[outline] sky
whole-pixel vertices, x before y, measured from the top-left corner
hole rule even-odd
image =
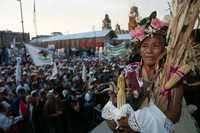
[[[126,30],[128,26],[128,14],[131,6],[137,6],[139,9],[139,13],[141,17],[145,17],[149,15],[152,11],[156,10],[158,12],[158,16],[161,20],[165,15],[169,14],[169,10],[168,1],[170,0],[35,0],[36,4],[36,15],[38,31],[38,35],[48,35],[54,32],[61,32],[64,34],[71,34],[75,33],[92,31],[97,30],[101,30],[102,25],[102,21],[106,13],[109,14],[112,24],[114,30],[116,23],[120,24],[121,28]],[[14,32],[21,32],[22,30],[21,24],[20,7],[20,2],[16,0],[0,0],[0,30],[10,30]],[[33,0],[21,0],[22,4],[24,23],[24,28],[25,32],[29,32],[31,37],[35,36],[35,33],[33,21]]]

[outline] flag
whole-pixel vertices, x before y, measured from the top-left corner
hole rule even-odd
[[[10,48],[14,49],[16,45],[16,39],[14,37],[10,44]]]
[[[26,48],[30,55],[32,60],[33,60],[33,62],[36,66],[40,66],[45,65],[52,64],[52,56],[47,52],[49,51],[38,47],[33,46],[29,44],[25,44]]]
[[[98,55],[99,53],[99,59],[102,59],[103,51],[103,47],[101,47],[100,46],[99,51]]]
[[[21,80],[21,57],[17,57],[16,60],[16,84],[18,85]]]
[[[58,73],[58,71],[56,63],[54,61],[54,65],[52,71],[52,75],[50,79],[56,79],[56,77]]]
[[[86,81],[86,72],[87,74],[85,64],[83,62],[82,67],[82,79],[85,83]]]

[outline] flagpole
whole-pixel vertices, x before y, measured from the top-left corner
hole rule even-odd
[[[24,42],[25,43],[24,27],[24,23],[23,16],[22,4],[22,0],[17,0],[20,4],[20,12],[21,16],[22,30],[22,39],[23,37],[21,44],[22,42],[23,47],[24,45],[24,51],[25,59],[27,62],[26,49]],[[19,56],[19,55],[18,54],[18,56]]]
[[[20,5],[20,10],[21,18],[22,28],[22,32],[23,42],[25,42],[24,31],[24,27],[23,14],[22,5],[22,1],[20,0],[16,0],[19,1]]]

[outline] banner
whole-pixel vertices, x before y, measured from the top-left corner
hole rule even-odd
[[[107,57],[108,56],[125,56],[127,53],[128,49],[127,49],[125,44],[123,44],[123,43],[116,46],[110,45],[112,44],[107,43],[106,48]]]
[[[52,79],[56,79],[57,78],[58,70],[56,63],[54,61],[53,65],[52,74],[50,78],[52,81]]]
[[[86,75],[87,75],[86,67],[84,63],[82,63],[82,79],[85,83],[87,79]]]
[[[33,62],[36,66],[40,66],[45,65],[52,64],[52,57],[49,53],[48,50],[41,48],[37,47],[27,44],[25,44],[26,48],[30,55]]]
[[[21,80],[21,60],[22,62],[21,57],[17,57],[16,60],[16,85],[19,85]]]
[[[10,43],[10,48],[14,49],[16,46],[16,39],[14,37],[13,39]]]

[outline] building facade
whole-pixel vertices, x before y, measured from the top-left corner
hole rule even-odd
[[[19,44],[23,42],[28,42],[30,41],[30,37],[29,33],[24,33],[24,34],[20,32],[4,31],[0,31],[0,47],[10,47],[11,42],[15,39],[16,44]]]
[[[20,32],[4,31],[0,31],[0,64],[4,61],[6,57],[5,58],[6,54],[6,48],[10,48],[12,43],[13,44],[16,46],[19,46],[19,48],[22,44],[22,42],[28,42],[30,41],[30,37],[29,33],[24,33],[24,34]]]
[[[72,51],[75,49],[81,51],[79,50],[83,50],[95,52],[96,48],[105,47],[105,45],[106,43],[111,41],[112,39],[112,38],[116,37],[116,35],[114,31],[110,30],[104,30],[102,31],[86,32],[74,34],[66,35],[60,35],[44,38],[39,38],[31,40],[30,43],[38,46],[46,48],[51,45],[54,45],[56,49],[59,49],[64,48],[66,52],[67,53],[72,50]]]

